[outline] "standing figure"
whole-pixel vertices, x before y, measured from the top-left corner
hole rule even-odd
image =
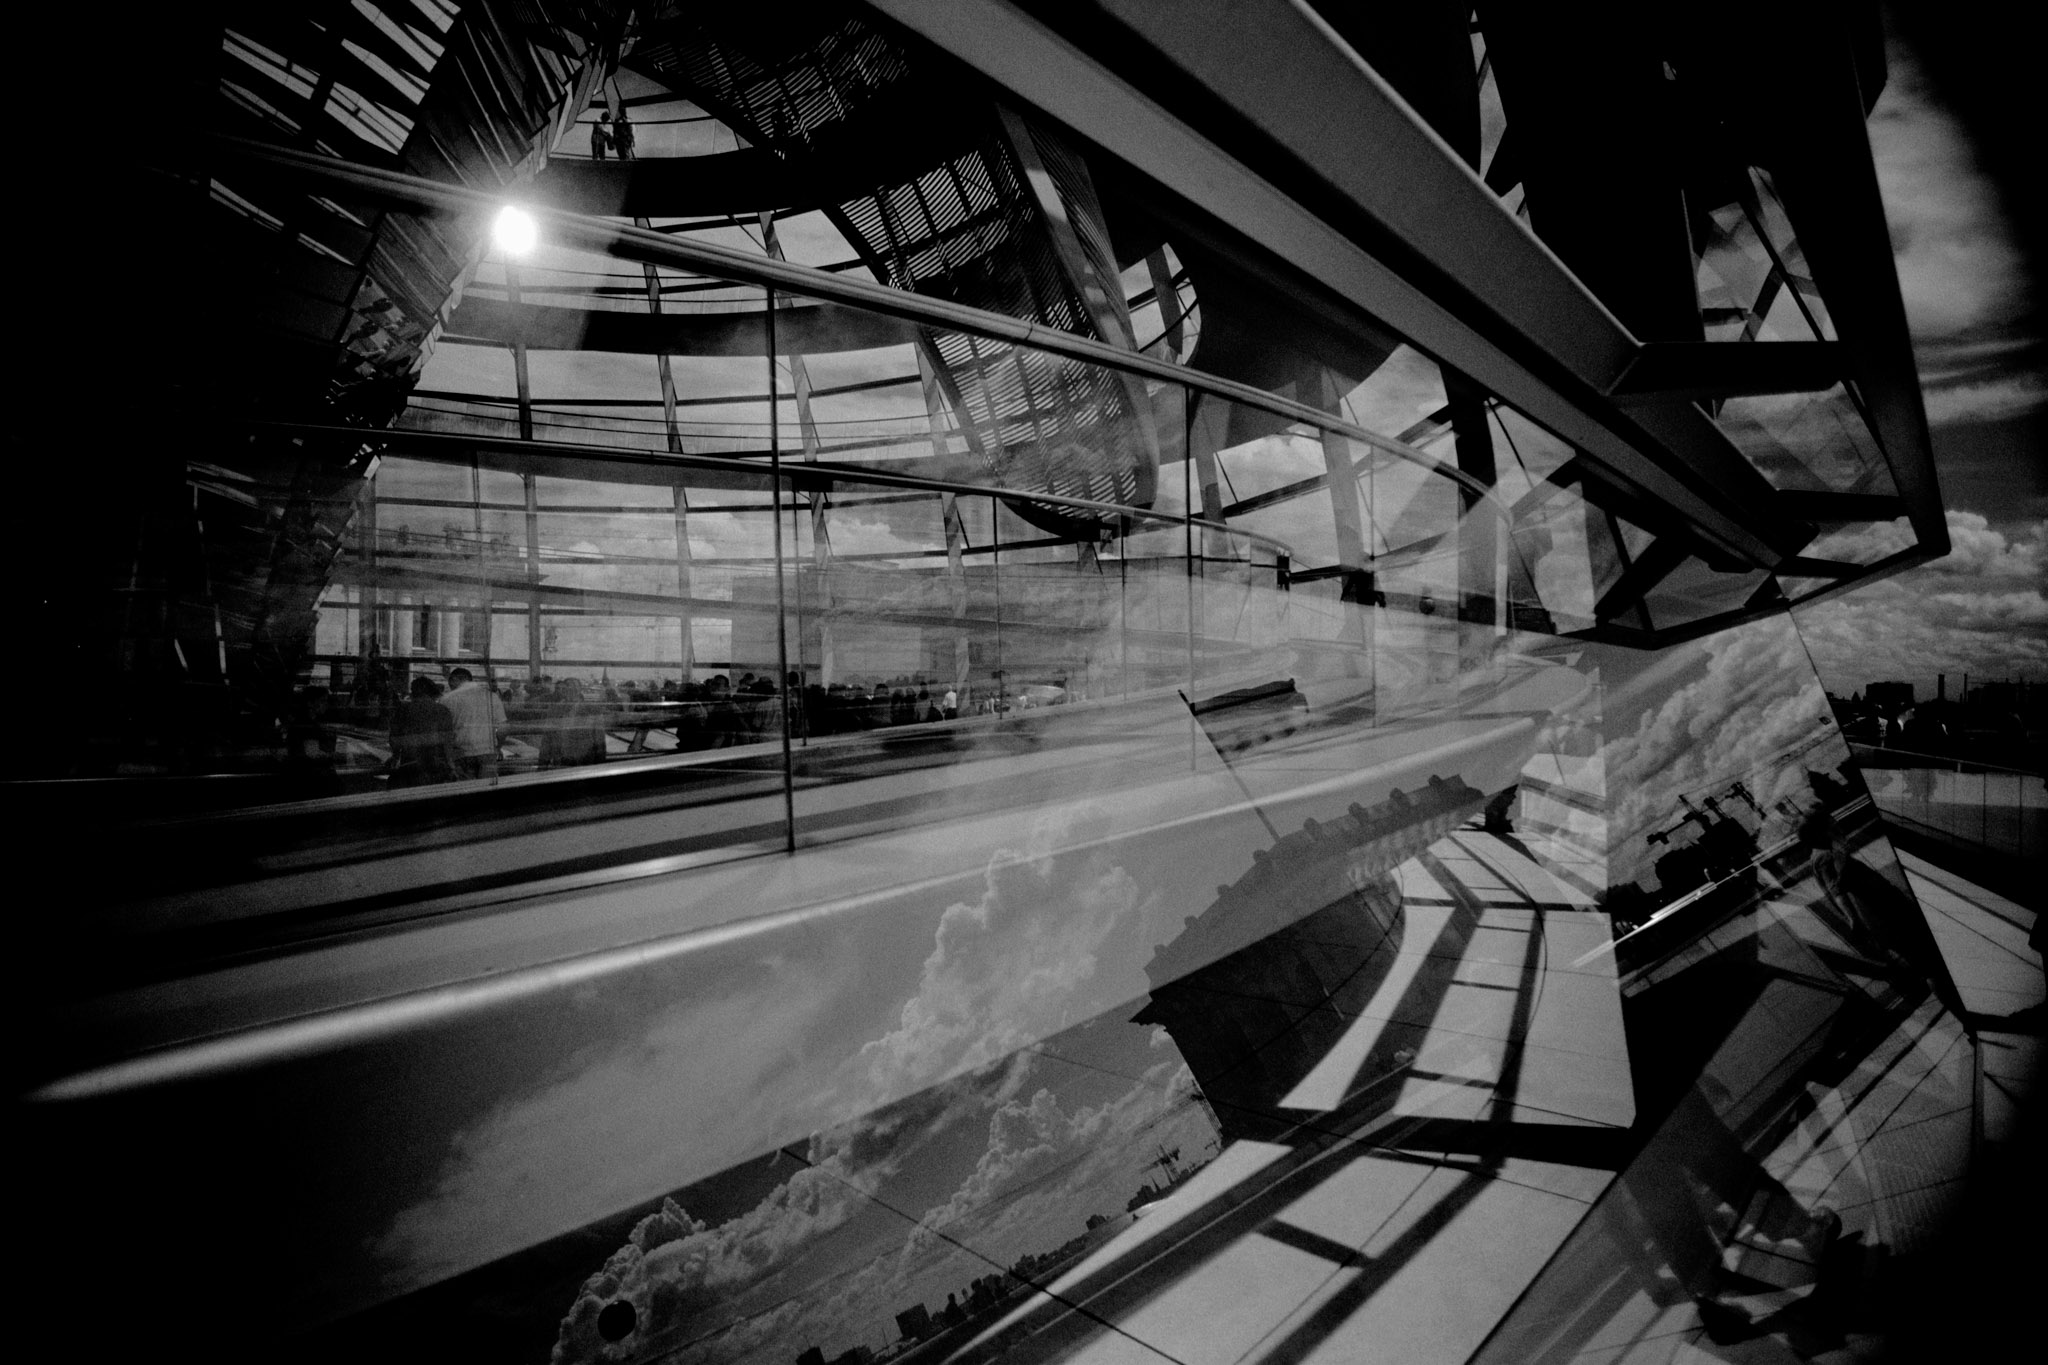
[[[627,111],[622,108],[613,131],[613,138],[618,158],[622,160],[635,160],[635,134]]]
[[[604,710],[585,702],[581,680],[566,677],[557,683],[553,699],[553,721],[541,745],[542,767],[572,766],[602,762],[606,756]]]
[[[487,685],[476,682],[469,669],[458,667],[448,673],[451,689],[442,702],[454,718],[456,726],[455,762],[458,771],[465,779],[494,778],[498,775],[499,745],[508,722],[503,702]]]
[[[591,139],[592,156],[595,160],[604,161],[613,143],[613,131],[610,126],[611,115],[607,112],[600,115],[599,122],[592,128]]]
[[[456,728],[453,714],[438,701],[439,689],[432,680],[423,676],[412,680],[409,700],[399,705],[393,713],[389,735],[392,767],[390,786],[396,788],[443,782],[452,779]]]

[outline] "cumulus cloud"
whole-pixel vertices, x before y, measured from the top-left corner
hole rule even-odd
[[[1110,1117],[1111,1105],[1066,1112],[1050,1089],[1039,1088],[1027,1103],[1014,1100],[998,1108],[990,1118],[988,1145],[974,1169],[946,1203],[926,1213],[923,1229],[940,1229],[956,1225],[992,1204],[1003,1192],[1077,1160],[1099,1142]]]
[[[744,1314],[722,1322],[715,1310],[739,1291],[760,1281],[854,1216],[886,1172],[882,1165],[852,1167],[843,1146],[821,1151],[821,1139],[813,1139],[811,1161],[744,1214],[715,1227],[694,1219],[672,1198],[637,1224],[627,1240],[585,1284],[560,1326],[552,1359],[556,1365],[642,1355],[653,1349],[675,1349],[714,1335]],[[630,1333],[605,1318],[607,1310],[631,1322]],[[630,1316],[613,1306],[630,1305]]]
[[[1828,727],[1826,699],[1789,622],[1775,618],[1721,633],[1702,642],[1708,657],[1704,671],[1641,712],[1634,732],[1617,737],[1607,751],[1607,787],[1616,797],[1609,816],[1609,843],[1614,881],[1639,880],[1662,848],[1647,844],[1645,835],[1668,826],[1683,813],[1681,794],[1696,804],[1742,780],[1763,807],[1807,791],[1806,768],[1830,772],[1848,753]],[[1645,685],[1664,686],[1665,676],[1656,670],[1644,677]]]
[[[896,1028],[860,1048],[849,1082],[848,1097],[857,1110],[871,1107],[876,1098],[902,1095],[951,1074],[983,1067],[1078,1020],[1077,1005],[1110,936],[1136,919],[1141,899],[1136,880],[1096,852],[1055,855],[1051,850],[1066,841],[1062,815],[1040,822],[1023,852],[999,852],[987,869],[983,894],[975,901],[953,903],[942,916],[915,994],[903,1005]]]
[[[1798,627],[1829,690],[1845,695],[1883,679],[1930,680],[1933,673],[2042,677],[2048,668],[2048,519],[2018,529],[1995,529],[1982,514],[1951,510],[1946,517],[1953,548],[1943,559],[1798,611]],[[1868,560],[1912,542],[1903,521],[1838,532],[1818,542],[1810,554]]]
[[[674,1196],[636,1224],[626,1242],[583,1284],[558,1329],[554,1365],[642,1358],[652,1350],[677,1360],[733,1359],[810,1315],[801,1305],[783,1296],[765,1304],[761,1294],[829,1236],[871,1205],[884,1183],[922,1155],[948,1126],[1009,1105],[1029,1070],[1029,1056],[1017,1056],[811,1137],[801,1157],[790,1155],[793,1171],[745,1212],[715,1225],[692,1217]],[[622,1329],[620,1303],[630,1307]]]
[[[649,1020],[635,1014],[628,1032],[604,1031],[605,1044],[531,1091],[510,1097],[451,1136],[432,1192],[400,1211],[377,1242],[396,1290],[467,1270],[481,1253],[507,1254],[666,1189],[748,1162],[810,1128],[842,1134],[846,1147],[834,1170],[856,1190],[888,1176],[890,1162],[963,1118],[1009,1099],[1024,1082],[1030,1045],[1129,998],[1158,895],[1141,898],[1135,878],[1095,850],[1059,851],[1072,843],[1071,813],[1041,821],[1017,848],[993,853],[978,897],[957,901],[940,914],[921,965],[897,958],[898,928],[862,934],[856,951],[840,940],[743,942],[678,960],[670,1007]],[[786,1195],[808,1217],[829,1222],[843,1207],[799,1188]],[[593,992],[576,1006],[603,1017],[609,997]],[[844,1021],[855,1011],[870,1024],[849,1033]],[[1121,973],[1097,971],[1102,960],[1122,964]],[[904,1002],[892,1012],[873,997]]]
[[[936,1229],[959,1219],[1031,1174],[1073,1163],[1077,1150],[1109,1139],[1149,1103],[1155,1112],[1173,1061],[1161,1063],[1126,1100],[1068,1114],[1044,1088],[1025,1103],[1017,1099],[1033,1064],[1029,1047],[1096,1010],[1087,990],[1111,935],[1141,927],[1136,880],[1096,852],[1056,853],[1071,841],[1065,817],[1050,816],[1034,827],[1022,850],[1001,850],[990,860],[979,898],[955,902],[941,914],[916,985],[891,1029],[851,1051],[818,1104],[842,1121],[811,1139],[803,1166],[742,1214],[714,1226],[692,1218],[673,1198],[637,1226],[631,1237],[584,1286],[560,1327],[555,1362],[621,1360],[657,1345],[680,1359],[731,1359],[764,1341],[818,1332],[862,1303],[871,1310],[876,1275],[906,1283]],[[992,1112],[990,1146],[961,1190],[927,1218],[893,1265],[855,1275],[834,1294],[798,1310],[767,1307],[764,1298],[804,1254],[871,1204],[881,1187],[954,1125]],[[630,1304],[630,1341],[607,1342],[601,1315],[610,1309],[615,1332],[624,1308]]]
[[[1215,1126],[1198,1095],[1193,1076],[1177,1055],[1148,1068],[1128,1091],[1098,1105],[1067,1108],[1049,1088],[1038,1088],[1028,1101],[1014,1098],[990,1113],[987,1145],[972,1169],[946,1200],[927,1209],[896,1259],[891,1285],[914,1292],[918,1282],[981,1274],[988,1265],[1006,1265],[1028,1250],[1042,1251],[1074,1235],[1088,1212],[1115,1213],[1142,1182],[1158,1148],[1179,1146],[1186,1161],[1217,1140]]]
[[[1178,1056],[1148,1069],[1127,1092],[1098,1105],[1069,1108],[1045,1085],[1022,1099],[1017,1085],[1029,1069],[1017,1058],[976,1072],[811,1140],[803,1166],[745,1213],[714,1226],[692,1217],[675,1197],[636,1224],[625,1243],[584,1284],[560,1327],[552,1365],[605,1365],[649,1356],[695,1365],[744,1359],[762,1351],[788,1356],[813,1343],[858,1341],[885,1322],[889,1310],[951,1291],[1030,1250],[1043,1250],[1073,1235],[1086,1211],[1119,1208],[1153,1151],[1141,1138],[1154,1133],[1185,1148],[1202,1146],[1214,1135]],[[956,1189],[866,1261],[851,1268],[804,1258],[872,1201],[888,1198],[882,1186],[909,1163],[927,1160],[937,1124],[986,1115],[988,1141]]]
[[[914,554],[945,547],[945,534],[941,507],[938,499],[887,509],[888,515],[877,515],[885,509],[859,509],[860,515],[849,509],[831,509],[828,521],[828,535],[833,555],[857,555]]]

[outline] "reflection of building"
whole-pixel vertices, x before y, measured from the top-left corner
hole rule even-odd
[[[1444,1247],[1492,1255],[1444,1353],[1573,1354],[1647,1302],[1685,1319],[1657,1338],[1775,1322],[1732,1276],[1826,1233],[1816,1190],[1853,1189],[1844,1236],[1927,1255],[1901,1166],[1941,1186],[1958,1106],[1916,1114],[1921,1147],[1866,1102],[1929,1054],[1914,1103],[1944,1100],[1970,1045],[1936,994],[1883,838],[1794,829],[1788,850],[1702,802],[1745,783],[1760,814],[1849,757],[1803,710],[1815,689],[1787,608],[1943,552],[1947,540],[1863,122],[1884,77],[1875,27],[1741,3],[1715,21],[1526,6],[1144,3],[805,1],[768,10],[611,0],[244,3],[123,15],[91,44],[152,128],[94,148],[125,201],[63,250],[128,264],[151,233],[132,291],[195,281],[179,331],[106,391],[98,331],[46,343],[75,372],[43,400],[96,421],[91,460],[26,460],[17,505],[90,510],[21,527],[14,621],[55,663],[23,670],[5,764],[23,846],[93,875],[28,937],[30,1229],[61,1265],[90,1264],[143,1187],[189,1248],[130,1287],[134,1334],[196,1337],[221,1265],[236,1266],[248,1340],[353,1355],[645,1360],[686,1332],[762,1332],[783,1359],[861,1335],[829,1322],[855,1208],[899,1194],[893,1152],[938,1119],[875,1127],[790,1175],[784,1146],[1017,1057],[1084,1023],[1124,1029],[1136,979],[1229,1137],[1277,1155],[1266,1187],[1234,1149],[1174,1190],[1248,1244],[1299,1215],[1308,1141],[1408,1143],[1358,1179],[1431,1211],[1384,1245],[1294,1226],[1285,1245],[1350,1277],[1281,1344],[1302,1357],[1460,1278]],[[616,702],[534,701],[491,779],[391,791],[383,691],[459,663],[497,684],[540,676],[676,686]],[[1130,1312],[1124,1246],[1172,1225],[1161,1208],[1093,1241],[988,1263],[1076,1279],[1074,1341]],[[1724,886],[1648,923],[1596,913],[1627,839],[1686,820],[1668,887]],[[638,1242],[627,1213],[728,1170],[745,1193]],[[926,700],[821,692],[849,723],[814,727],[777,691],[929,683]],[[292,742],[355,748],[345,794],[295,780]],[[539,248],[519,257],[487,228],[507,200],[542,210]],[[642,128],[636,159],[589,159],[597,106]],[[1902,549],[1869,563],[1842,557],[1843,532],[1897,522]],[[549,737],[575,729],[589,763],[539,770]],[[1103,1076],[1172,1070],[1141,1038]],[[921,1305],[896,1315],[903,1337],[945,1350]],[[753,674],[744,718],[710,676]],[[85,1322],[88,1276],[51,1308]]]
[[[1370,810],[1354,803],[1347,815],[1323,825],[1314,820],[1255,855],[1254,867],[1157,951],[1145,969],[1153,987],[1149,1002],[1133,1021],[1159,1024],[1173,1037],[1227,1139],[1270,1135],[1275,1107],[1329,1050],[1350,1023],[1333,1001],[1367,999],[1402,943],[1402,902],[1391,871],[1477,812],[1483,798],[1459,779],[1433,778],[1412,798],[1397,789]]]

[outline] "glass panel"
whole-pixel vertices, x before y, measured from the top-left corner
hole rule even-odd
[[[1839,384],[1824,393],[1750,396],[1727,399],[1720,404],[1717,421],[1742,452],[1776,487],[1826,491],[1890,494],[1897,492],[1885,460],[1847,389]]]
[[[1711,617],[1745,609],[1770,576],[1763,569],[1732,573],[1719,571],[1697,556],[1690,556],[1646,594],[1645,602],[1653,623],[1659,628],[1695,622]]]
[[[1220,444],[1213,456],[1214,474],[1210,480],[1220,485],[1223,505],[1234,517],[1278,493],[1324,475],[1324,461],[1319,437],[1313,430],[1297,426],[1236,443]]]
[[[823,438],[827,408],[813,396],[824,350],[783,354],[785,468],[829,462],[831,474],[803,475],[784,548],[797,622],[788,647],[804,693],[806,721],[795,758],[797,833],[800,845],[926,824],[938,810],[982,818],[987,838],[1016,838],[1010,819],[1037,820],[1048,805],[1188,771],[1191,722],[1179,694],[1190,685],[1190,613],[1244,611],[1244,553],[1226,538],[1217,541],[1214,598],[1205,604],[1188,577],[1190,529],[1172,514],[1187,506],[1189,463],[1178,455],[1185,407],[1178,392],[1049,355],[963,335],[927,332],[903,347],[865,352],[868,417],[857,441],[834,448]],[[1020,752],[1061,753],[1055,786],[1012,782]],[[1130,734],[1105,729],[1104,705],[1134,706],[1147,698]],[[988,854],[971,838],[935,858],[934,869],[966,865]],[[947,480],[946,489],[898,488],[872,478],[894,472]],[[1072,506],[1073,496],[1111,505]]]
[[[1841,526],[1820,535],[1801,552],[1804,557],[1860,565],[1873,564],[1918,543],[1908,518],[1900,517],[1887,522],[1870,522]]]
[[[1404,344],[1398,345],[1360,383],[1343,396],[1339,413],[1353,424],[1425,448],[1448,428],[1450,417],[1442,369],[1432,360]]]
[[[1921,920],[1787,619],[1780,617],[1656,653],[1564,642],[1530,649],[1448,711],[1399,723],[1244,687],[1195,696],[1206,760],[1190,764],[1185,729],[1146,730],[1154,700],[1083,697],[971,719],[914,722],[852,748],[811,736],[811,828],[880,815],[879,862],[915,857],[916,883],[896,874],[801,922],[771,917],[691,952],[641,958],[598,1032],[558,1036],[523,999],[495,1022],[552,1078],[449,1145],[432,1112],[350,1114],[350,1127],[398,1121],[444,1159],[433,1183],[362,1219],[403,1229],[383,1242],[387,1293],[437,1281],[439,1288],[324,1329],[361,1354],[394,1339],[485,1331],[575,1356],[650,1358],[686,1340],[768,1359],[920,1348],[933,1356],[1027,1348],[1049,1359],[1079,1359],[1114,1334],[1185,1349],[1184,1324],[1351,1358],[1398,1335],[1419,1306],[1484,1360],[1603,1358],[1823,1329],[1870,1266],[1927,1248],[1969,1147],[1973,1061]],[[689,1078],[689,1101],[657,1126],[621,1130],[610,1117]],[[568,1235],[499,1186],[543,1177]],[[450,1280],[439,1257],[479,1244],[521,1249]],[[523,1135],[541,1120],[610,1139],[530,1149]],[[908,821],[859,800],[864,786],[920,808]],[[428,1085],[459,1060],[436,1050],[414,1060]],[[1203,1315],[1224,1285],[1237,1285],[1230,1316]],[[1349,1291],[1324,1313],[1333,1272]]]
[[[37,702],[5,754],[19,842],[75,876],[62,911],[23,916],[33,1047],[18,1119],[37,1247],[55,1264],[97,1266],[140,1191],[185,1252],[120,1281],[126,1320],[214,1340],[221,1265],[233,1266],[235,1325],[285,1358],[672,1361],[1463,1358],[1835,1352],[1897,1257],[1924,1257],[1966,1151],[1970,1057],[1954,989],[1874,810],[1994,836],[2001,801],[2039,830],[2036,791],[1997,773],[1857,773],[1787,614],[1678,646],[1617,645],[1751,602],[1763,578],[1680,558],[1672,510],[1613,495],[1572,448],[1371,322],[1330,312],[1138,176],[1107,184],[1071,135],[853,8],[600,7],[592,29],[504,21],[517,7],[360,0],[340,31],[236,11],[226,108],[285,141],[602,208],[803,202],[828,209],[660,219],[663,231],[896,288],[880,313],[544,244],[515,266],[480,246],[469,219],[323,198],[226,140],[210,199],[129,177],[212,281],[223,336],[278,339],[139,374],[144,408],[195,377],[309,424],[283,429],[228,410],[86,490],[60,468],[23,505],[92,509],[27,539]],[[1699,233],[1710,336],[1830,335],[1768,178],[1755,174]],[[1886,491],[1881,462],[1842,393],[1719,410],[1784,487]],[[1189,364],[1289,400],[1283,412],[1046,350],[1057,332]],[[1480,69],[1482,167],[1520,204],[1498,88]],[[1911,542],[1901,525],[1829,528],[1813,551],[1867,559]],[[598,165],[593,102],[645,129],[634,162]],[[980,308],[985,335],[902,321],[917,297]],[[1468,24],[1407,27],[1464,61]],[[1680,563],[1628,603],[1617,584]]]
[[[1797,602],[1816,592],[1832,586],[1840,580],[1830,578],[1808,577],[1777,575],[1782,592],[1788,601]]]
[[[167,944],[297,932],[265,923],[282,912],[331,922],[423,905],[478,884],[503,884],[670,853],[706,861],[781,845],[779,720],[770,702],[711,698],[774,675],[773,663],[747,654],[756,637],[773,640],[775,566],[766,480],[742,466],[701,477],[652,460],[572,460],[517,451],[521,393],[553,399],[577,441],[651,453],[665,451],[663,363],[656,356],[449,345],[400,424],[427,438],[335,449],[263,429],[190,465],[188,507],[146,557],[154,575],[196,571],[152,621],[131,617],[137,691],[179,700],[146,708],[41,775],[72,778],[71,797],[119,822],[141,857],[106,885],[96,913],[129,917]],[[685,756],[715,745],[732,784],[713,792],[686,768]],[[653,395],[653,419],[624,419],[584,399],[630,392]],[[709,373],[669,367],[668,391],[735,382],[728,355]],[[728,451],[767,436],[764,404],[717,438]],[[545,408],[529,407],[537,436],[559,442]],[[775,802],[757,811],[748,803],[764,770]],[[681,830],[668,809],[713,808]],[[611,772],[653,764],[644,776],[609,782]],[[620,815],[589,829],[593,803]],[[753,386],[765,389],[765,360],[755,361]],[[281,547],[265,527],[294,527]],[[223,822],[223,807],[255,812]]]
[[[2038,859],[2048,846],[2048,782],[2041,775],[1915,751],[1914,744],[1926,744],[1925,734],[1917,742],[1909,729],[1902,737],[1895,726],[1887,737],[1874,720],[1856,727],[1851,737],[1872,746],[1888,738],[1889,746],[1857,749],[1873,800],[1889,820],[1906,830],[1986,850],[2024,863]]]
[[[1835,339],[1826,308],[1767,174],[1751,169],[1743,178],[1727,182],[1728,201],[1703,213],[1694,230],[1698,239],[1697,287],[1707,340],[1734,342]]]

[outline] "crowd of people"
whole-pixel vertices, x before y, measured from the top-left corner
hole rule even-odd
[[[545,769],[597,764],[616,753],[679,752],[736,747],[775,738],[787,717],[791,737],[797,739],[939,722],[1040,704],[1030,696],[957,688],[918,677],[805,684],[795,672],[780,689],[772,677],[743,672],[736,683],[723,674],[688,683],[669,679],[622,683],[541,676],[493,686],[459,665],[441,681],[425,675],[413,677],[402,696],[380,669],[381,688],[365,677],[352,698],[356,729],[382,730],[389,740],[388,781],[392,788],[491,778],[511,763]],[[333,767],[335,744],[328,688],[310,686],[301,692],[295,717],[286,728],[286,753],[307,770]]]

